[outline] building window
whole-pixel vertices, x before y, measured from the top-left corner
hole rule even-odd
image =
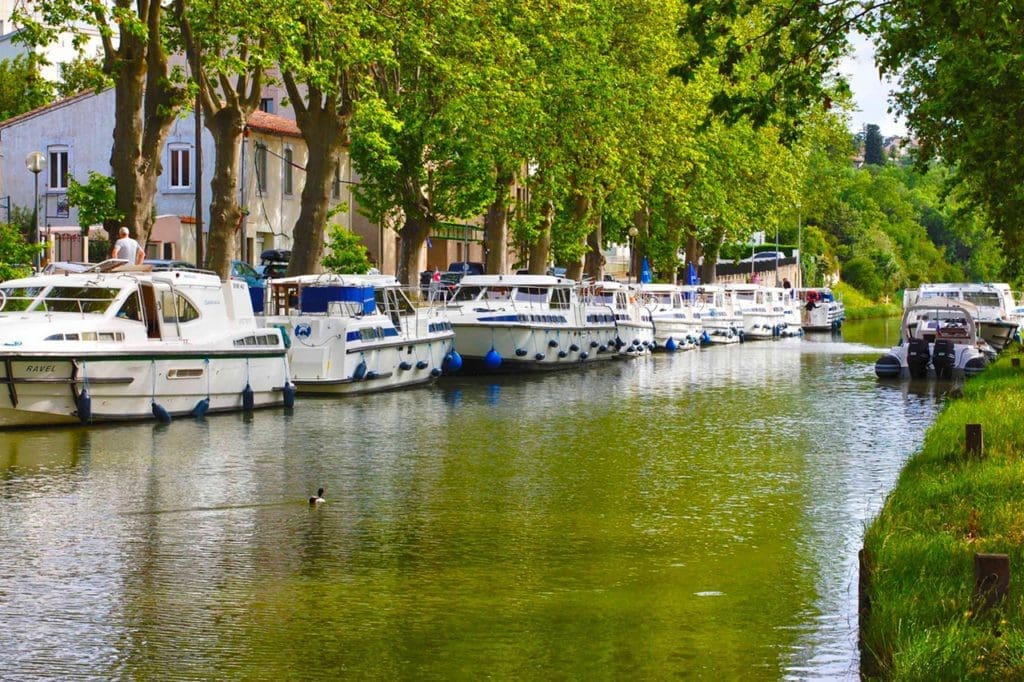
[[[283,151],[283,158],[282,190],[285,195],[293,195],[293,148],[286,146]]]
[[[66,146],[52,146],[48,148],[48,157],[49,181],[48,185],[50,190],[65,191],[68,189],[69,166],[69,148]]]
[[[340,159],[338,159],[335,164],[334,175],[332,186],[332,199],[340,199],[341,177]]]
[[[192,187],[191,178],[191,149],[186,146],[176,146],[169,149],[170,180],[169,181],[171,189],[188,189]]]
[[[255,166],[257,189],[262,194],[267,192],[267,149],[265,145],[260,144],[256,147],[255,156]]]
[[[274,114],[274,102],[273,98],[265,97],[261,99],[259,109],[264,112]]]

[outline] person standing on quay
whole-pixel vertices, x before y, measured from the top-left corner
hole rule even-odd
[[[129,230],[126,226],[122,226],[119,231],[119,238],[115,243],[111,251],[110,257],[116,259],[122,259],[137,265],[141,264],[145,256],[144,251],[139,242],[129,236]]]

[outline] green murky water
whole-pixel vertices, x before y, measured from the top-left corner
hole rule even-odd
[[[746,344],[536,377],[455,378],[425,389],[340,400],[300,400],[292,415],[276,411],[171,423],[4,433],[0,439],[0,678],[251,679],[381,679],[665,677],[856,678],[856,554],[864,528],[939,408],[938,391],[913,392],[874,380],[873,361],[895,332],[875,323],[847,326],[845,343],[829,336]],[[328,503],[311,509],[305,499],[321,485]]]

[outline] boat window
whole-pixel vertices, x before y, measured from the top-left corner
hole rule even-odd
[[[191,302],[181,294],[177,292],[165,291],[161,291],[161,305],[164,322],[171,323],[175,322],[180,323],[190,322],[199,318],[199,312]]]
[[[77,312],[95,314],[103,314],[120,292],[120,288],[98,287],[53,287],[46,294],[43,300],[43,305],[46,310],[52,312]]]
[[[509,291],[507,287],[489,287],[486,292],[485,298],[489,300],[509,300]]]
[[[383,288],[375,290],[375,301],[377,309],[385,314],[392,314],[396,312],[403,315],[410,315],[416,312],[414,306],[400,289],[394,288]]]
[[[572,293],[570,289],[566,287],[560,287],[552,290],[550,306],[555,309],[566,309],[570,307],[571,295]]]
[[[477,299],[482,291],[482,287],[476,286],[467,286],[463,287],[459,287],[456,291],[452,300],[459,301],[471,301]]]
[[[993,292],[981,292],[965,291],[963,294],[963,299],[980,307],[986,307],[1001,308],[1002,306],[1000,298],[998,294]]]
[[[141,307],[137,290],[131,294],[125,301],[115,316],[119,318],[133,320],[142,322]]]
[[[514,298],[516,301],[525,302],[542,303],[547,302],[548,294],[548,289],[539,287],[520,287],[515,290]]]
[[[35,300],[43,289],[43,287],[3,287],[2,290],[6,298],[6,302],[2,309],[4,311],[12,311],[17,312],[27,310],[32,306]]]

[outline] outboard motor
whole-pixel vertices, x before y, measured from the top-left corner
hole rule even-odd
[[[907,356],[907,363],[909,371],[911,377],[917,379],[926,378],[930,359],[929,344],[924,339],[911,339],[908,345]]]
[[[936,377],[940,379],[951,379],[956,362],[956,352],[954,344],[951,340],[945,339],[937,339],[934,344],[932,362],[936,373]]]

